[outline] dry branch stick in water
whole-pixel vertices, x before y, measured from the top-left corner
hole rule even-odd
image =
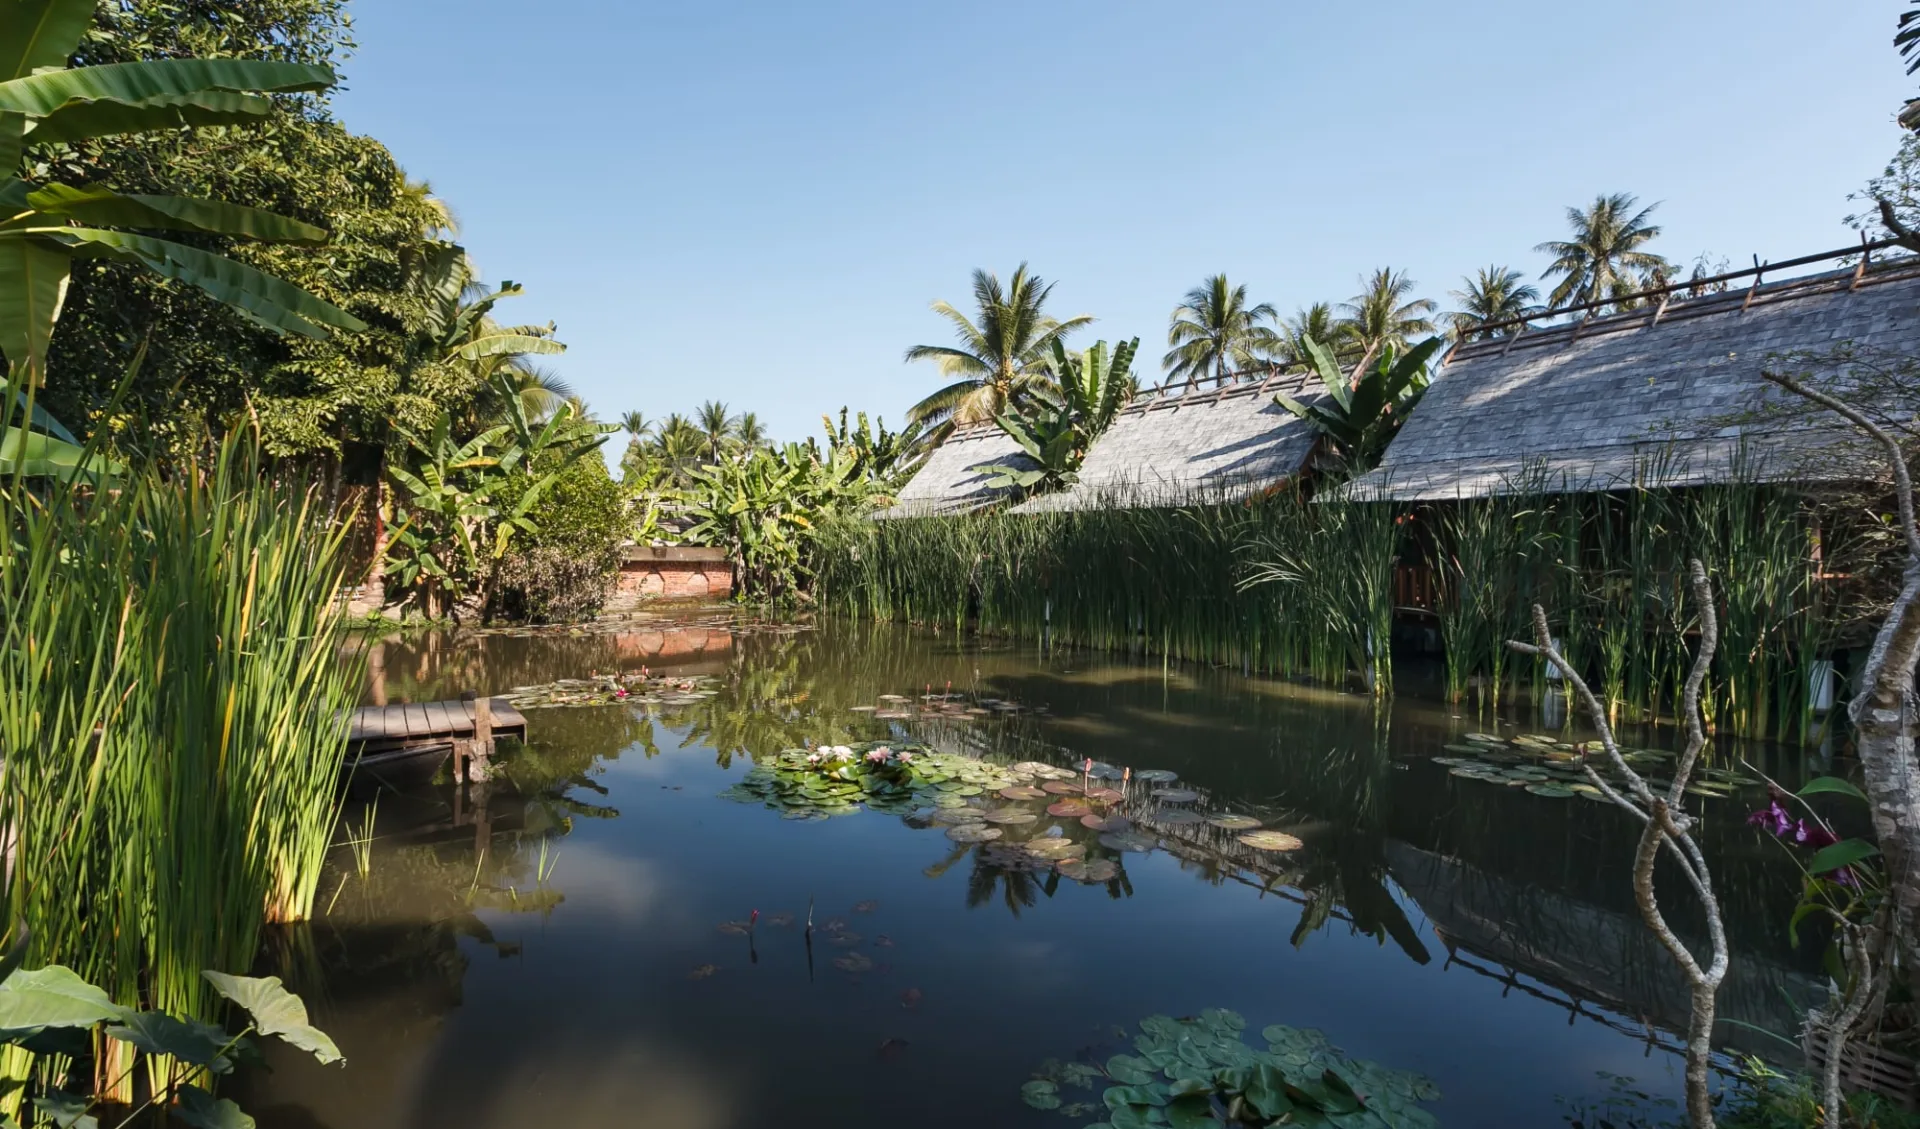
[[[1700,644],[1684,687],[1681,709],[1689,738],[1665,794],[1657,794],[1621,753],[1608,723],[1606,711],[1578,671],[1554,648],[1544,608],[1533,606],[1534,643],[1508,642],[1514,651],[1543,658],[1557,668],[1594,724],[1611,767],[1625,782],[1625,790],[1617,789],[1587,764],[1587,780],[1612,802],[1637,820],[1642,828],[1633,870],[1633,890],[1643,920],[1678,964],[1690,987],[1691,1009],[1686,1045],[1686,1098],[1689,1120],[1694,1129],[1712,1129],[1715,1124],[1709,1085],[1711,1044],[1718,988],[1727,973],[1729,956],[1723,921],[1705,857],[1691,835],[1694,820],[1684,812],[1683,795],[1706,744],[1699,701],[1718,642],[1718,623],[1704,566],[1697,559],[1689,562],[1691,587],[1700,625]],[[1704,965],[1671,929],[1659,905],[1654,885],[1655,862],[1665,848],[1693,888],[1706,914],[1710,952]]]

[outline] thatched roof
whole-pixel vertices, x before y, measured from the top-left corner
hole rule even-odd
[[[1092,446],[1080,470],[1078,483],[1066,491],[1031,498],[1013,509],[1021,513],[1131,506],[1174,506],[1239,497],[1297,476],[1314,448],[1316,433],[1273,401],[1276,392],[1308,400],[1319,387],[1316,379],[1309,388],[1299,374],[1285,374],[1202,390],[1163,389],[1142,393]],[[985,489],[986,477],[967,469],[982,464],[1024,462],[1025,456],[999,428],[990,425],[955,432],[933,455],[882,518],[950,514],[996,501],[996,493]]]
[[[992,424],[957,430],[933,452],[913,478],[901,491],[894,506],[874,514],[877,519],[950,515],[981,507],[996,500],[1003,493],[986,488],[990,476],[970,469],[982,465],[1033,465],[1026,455],[1007,434]]]
[[[1866,348],[1914,349],[1920,342],[1920,262],[1910,257],[1755,286],[1746,282],[1717,294],[1682,299],[1677,295],[1626,313],[1459,346],[1375,471],[1348,486],[1352,496],[1417,500],[1483,496],[1519,488],[1592,493],[1634,484],[1686,486],[1733,480],[1784,481],[1816,473],[1811,456],[1833,447],[1841,433],[1822,423],[1755,419],[1790,397],[1761,379],[1761,370],[1782,353],[1828,350],[1847,341]],[[1834,462],[1823,459],[1817,473],[1835,474]]]

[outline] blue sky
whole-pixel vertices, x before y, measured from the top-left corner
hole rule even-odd
[[[1474,267],[1500,261],[1534,274],[1545,262],[1531,247],[1564,232],[1564,208],[1619,190],[1656,202],[1667,256],[1783,259],[1848,243],[1846,195],[1883,166],[1900,139],[1890,116],[1913,88],[1891,47],[1895,0],[1617,0],[1609,5],[1527,2],[1130,2],[928,3],[389,0],[354,5],[358,50],[335,108],[349,128],[378,137],[452,204],[486,278],[522,281],[530,293],[502,311],[515,320],[556,320],[571,351],[554,365],[606,419],[633,408],[657,418],[714,397],[759,413],[779,439],[801,438],[842,403],[897,418],[937,381],[932,367],[902,364],[905,347],[951,339],[927,303],[942,297],[966,308],[973,267],[1009,274],[1021,260],[1057,285],[1051,309],[1101,319],[1085,339],[1139,337],[1155,377],[1169,312],[1188,287],[1221,270],[1282,310],[1354,294],[1359,274],[1384,264],[1406,269],[1442,305]]]

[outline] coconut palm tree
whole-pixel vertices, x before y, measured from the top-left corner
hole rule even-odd
[[[1363,372],[1377,355],[1388,346],[1403,352],[1413,336],[1433,334],[1435,327],[1429,317],[1438,310],[1435,302],[1424,298],[1408,299],[1416,284],[1403,272],[1384,267],[1361,279],[1363,291],[1338,307],[1345,315],[1338,325],[1340,336],[1363,354],[1354,372]]]
[[[1474,276],[1464,280],[1464,289],[1451,291],[1451,295],[1460,305],[1460,309],[1447,316],[1453,335],[1458,339],[1467,339],[1475,335],[1479,327],[1496,322],[1506,321],[1543,312],[1537,288],[1522,281],[1524,277],[1521,272],[1502,266],[1489,265],[1478,270]],[[1510,328],[1491,331],[1491,335],[1503,336],[1514,331]]]
[[[1639,288],[1646,276],[1672,270],[1664,257],[1641,249],[1661,233],[1661,228],[1647,221],[1658,203],[1636,210],[1637,197],[1626,193],[1598,196],[1588,209],[1568,208],[1566,214],[1573,238],[1540,243],[1534,250],[1555,256],[1542,275],[1565,275],[1548,298],[1551,308],[1622,298]]]
[[[696,414],[697,427],[702,436],[707,462],[719,463],[722,452],[734,438],[738,417],[734,416],[724,402],[709,400],[701,405]]]
[[[1290,364],[1308,364],[1310,355],[1306,343],[1310,341],[1321,342],[1334,342],[1341,334],[1330,303],[1321,302],[1299,309],[1293,316],[1282,321],[1281,332],[1285,361]]]
[[[683,477],[692,466],[700,460],[707,447],[707,440],[703,431],[691,420],[679,413],[671,413],[656,429],[652,447],[657,458],[676,477]]]
[[[735,423],[734,434],[736,441],[749,451],[769,446],[769,435],[764,425],[753,412],[747,412],[740,415]]]
[[[1172,347],[1163,358],[1163,367],[1168,370],[1170,383],[1184,376],[1189,387],[1210,374],[1219,386],[1233,370],[1250,368],[1267,360],[1284,345],[1277,332],[1260,323],[1278,318],[1271,304],[1247,305],[1246,286],[1233,287],[1222,273],[1191,289],[1169,318],[1168,343]]]
[[[631,410],[623,413],[620,419],[620,427],[630,435],[632,442],[643,442],[651,435],[654,426],[641,411]]]
[[[973,290],[979,313],[977,323],[944,301],[933,302],[932,310],[953,324],[959,346],[916,345],[905,352],[905,361],[932,360],[950,382],[909,409],[908,420],[928,425],[928,442],[938,444],[956,423],[986,422],[1023,397],[1036,382],[1045,381],[1052,342],[1094,321],[1084,314],[1061,321],[1046,314],[1044,307],[1052,287],[1021,264],[1004,288],[996,275],[980,269],[973,273]]]

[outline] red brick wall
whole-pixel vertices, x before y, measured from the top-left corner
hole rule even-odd
[[[611,607],[615,609],[629,608],[645,599],[725,599],[733,594],[733,575],[731,562],[706,560],[629,560],[622,565]]]

